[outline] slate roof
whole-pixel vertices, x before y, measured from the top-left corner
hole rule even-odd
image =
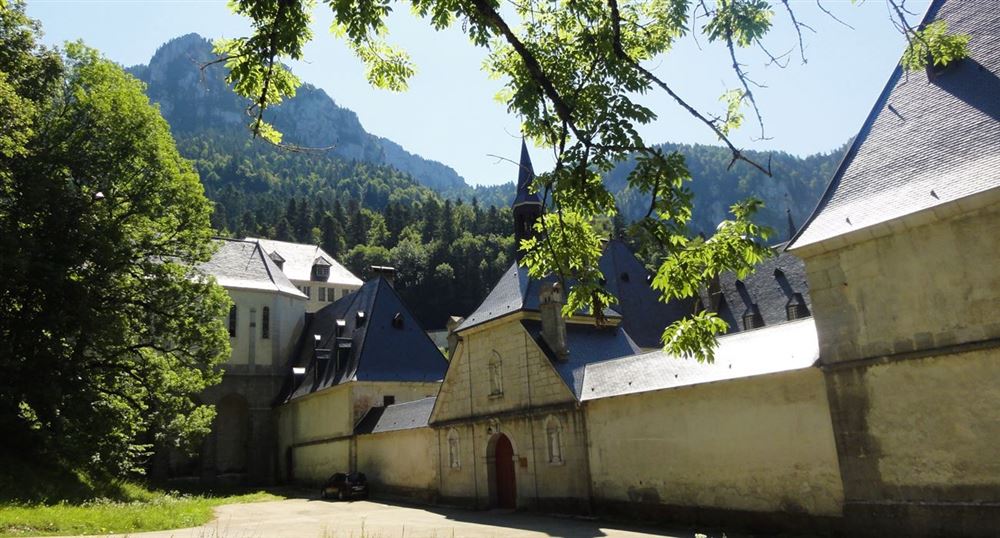
[[[379,276],[369,281],[356,291],[321,309],[308,318],[298,349],[289,367],[305,367],[306,372],[297,385],[286,391],[287,399],[292,399],[348,381],[397,381],[430,382],[442,380],[449,364],[387,280]],[[314,348],[331,350],[329,361],[316,361]],[[344,320],[338,340],[337,320]],[[314,335],[320,335],[319,343],[315,343]],[[338,353],[340,365],[337,369]]]
[[[427,426],[436,401],[436,397],[428,397],[416,401],[371,408],[353,430],[355,434],[370,434],[421,428]]]
[[[521,320],[522,325],[548,357],[550,362],[578,400],[582,395],[584,378],[584,368],[588,365],[637,353],[641,350],[629,337],[621,327],[608,326],[600,327],[591,324],[567,323],[566,332],[567,346],[570,352],[563,360],[559,360],[543,339],[541,335],[542,328],[540,320]]]
[[[516,206],[525,203],[534,203],[541,204],[541,200],[537,193],[530,192],[528,187],[535,178],[533,168],[525,141],[522,138],[522,145],[520,158],[517,188],[514,200],[511,206]]]
[[[799,248],[982,192],[1000,187],[1000,11],[996,0],[936,0],[929,9],[924,21],[946,20],[950,32],[970,34],[969,57],[944,68],[931,79],[923,72],[905,73],[898,65],[812,215],[791,243],[790,248]]]
[[[542,283],[558,281],[554,274],[541,280],[529,278],[527,268],[519,266],[515,261],[495,285],[481,305],[460,324],[454,331],[459,332],[518,311],[539,311],[539,294]],[[604,315],[609,318],[621,318],[620,314],[612,308],[605,308]]]
[[[306,281],[318,281],[312,274],[313,265],[317,263],[330,265],[329,276],[325,281],[334,284],[356,287],[360,287],[364,282],[339,263],[331,256],[318,246],[257,238],[247,237],[247,241],[258,242],[268,254],[276,252],[285,260],[282,269],[285,275],[291,280]]]
[[[218,249],[209,261],[199,266],[201,270],[214,276],[219,284],[226,288],[271,291],[301,298],[306,298],[288,279],[256,242],[233,239],[217,239]]]
[[[814,320],[809,318],[763,329],[719,337],[714,364],[700,363],[692,359],[683,359],[658,351],[590,364],[584,367],[582,387],[580,399],[584,401],[643,392],[675,388],[810,368],[819,360],[819,346]]]
[[[743,317],[752,307],[756,306],[755,312],[759,312],[765,327],[788,322],[786,306],[799,294],[811,316],[812,308],[804,262],[794,254],[784,251],[782,244],[775,248],[777,255],[759,264],[753,273],[741,281],[731,272],[722,274],[719,279],[717,315],[729,324],[729,333],[744,331]],[[707,308],[715,303],[708,289],[700,293],[702,303]]]
[[[613,239],[607,245],[599,263],[599,267],[606,280],[606,288],[618,298],[618,303],[612,307],[622,315],[622,326],[635,343],[646,348],[661,346],[661,336],[666,326],[694,311],[694,300],[676,301],[665,303],[660,300],[660,293],[650,286],[651,275],[639,261],[623,241]]]

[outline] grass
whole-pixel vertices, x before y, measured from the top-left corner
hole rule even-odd
[[[212,490],[190,489],[179,492],[173,489],[151,489],[137,483],[118,480],[100,480],[51,462],[46,465],[0,454],[0,537],[57,535],[126,533],[183,528],[201,525],[213,519],[213,507],[225,504],[278,500],[284,497],[267,492],[233,488]]]
[[[211,520],[214,507],[224,504],[255,502],[281,499],[282,497],[262,491],[249,493],[220,495],[210,494],[192,495],[175,492],[149,491],[135,485],[123,485],[131,498],[122,500],[96,499],[81,503],[35,504],[10,504],[0,505],[0,536],[28,536],[125,533],[183,528],[201,525]]]

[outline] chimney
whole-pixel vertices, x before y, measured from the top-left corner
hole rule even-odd
[[[386,266],[379,266],[373,265],[369,267],[373,277],[382,276],[390,285],[394,287],[394,283],[397,272],[396,267]]]
[[[566,324],[561,312],[564,302],[561,285],[557,282],[543,282],[539,294],[542,330],[542,336],[544,340],[560,361],[565,361],[569,353],[566,343]]]

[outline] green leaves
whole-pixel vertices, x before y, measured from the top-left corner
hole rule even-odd
[[[732,40],[738,47],[749,47],[756,40],[762,37],[770,30],[773,13],[768,3],[764,0],[717,0],[715,14],[706,25],[704,31],[710,41],[725,41]]]
[[[0,72],[17,76],[0,77],[0,119],[7,103],[17,102],[21,112],[10,136],[0,135],[0,253],[0,271],[6,276],[0,287],[0,368],[0,435],[12,441],[9,449],[112,474],[140,469],[155,437],[192,441],[203,431],[210,411],[194,404],[192,397],[220,379],[215,367],[229,355],[228,337],[221,322],[229,301],[226,292],[197,273],[195,266],[211,257],[210,207],[196,173],[176,152],[167,124],[145,96],[140,82],[80,43],[69,43],[61,58],[35,44],[36,28],[23,15],[23,4],[0,14],[0,35],[18,39],[0,39]]]
[[[970,39],[970,35],[960,34],[949,34],[947,21],[937,20],[914,32],[904,53],[901,62],[904,68],[910,71],[920,70],[930,65],[945,67],[954,61],[962,59],[968,56],[967,46]]]

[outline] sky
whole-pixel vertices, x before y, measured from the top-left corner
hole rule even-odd
[[[322,3],[314,12],[314,39],[306,48],[304,61],[288,62],[302,80],[324,89],[339,105],[355,111],[366,131],[395,141],[411,152],[450,165],[471,184],[495,184],[516,180],[517,167],[506,159],[517,159],[520,144],[519,121],[494,97],[504,81],[490,79],[481,67],[487,51],[474,47],[457,26],[437,32],[399,3],[390,20],[390,40],[408,50],[418,69],[407,92],[397,93],[374,89],[365,82],[363,67],[345,45],[327,32],[332,18]],[[893,27],[884,1],[824,0],[823,5],[852,27],[848,28],[821,12],[813,0],[789,0],[799,20],[816,31],[803,30],[806,64],[800,57],[796,35],[780,2],[775,1],[775,26],[764,42],[774,55],[791,50],[787,67],[768,66],[767,56],[755,49],[737,51],[751,78],[764,87],[753,89],[764,119],[764,139],[750,109],[743,127],[731,136],[740,148],[783,151],[801,156],[834,150],[856,134],[898,61],[906,41]],[[53,45],[80,39],[122,65],[146,64],[160,44],[192,31],[210,39],[248,35],[248,21],[230,12],[224,0],[28,0],[28,14],[42,22],[45,43]],[[667,54],[646,64],[659,76],[667,80],[679,95],[703,112],[722,114],[724,110],[718,96],[737,85],[725,47],[687,36]],[[655,90],[641,101],[659,115],[656,121],[639,129],[647,142],[718,143],[716,136],[663,93]],[[532,155],[536,170],[545,170],[553,161],[545,149],[533,149]],[[927,1],[907,2],[907,6],[921,16],[926,9]]]

